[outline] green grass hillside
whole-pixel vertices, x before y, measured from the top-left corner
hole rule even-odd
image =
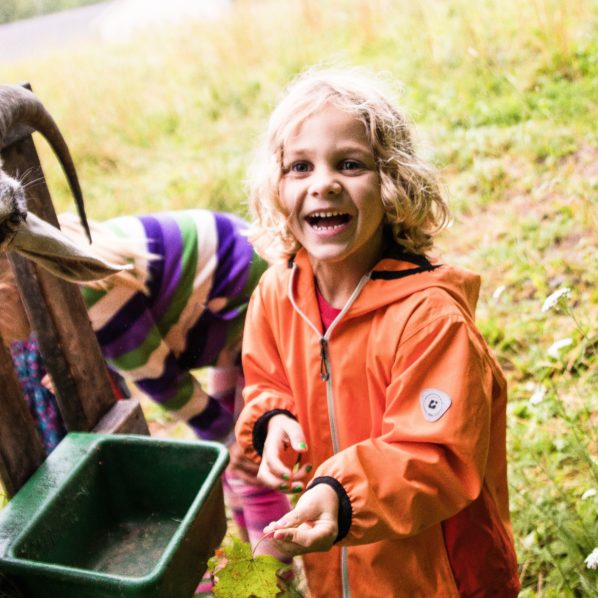
[[[249,159],[268,114],[288,79],[314,62],[364,64],[401,82],[401,100],[418,124],[422,149],[441,169],[453,214],[452,226],[443,233],[438,244],[445,260],[466,266],[484,275],[477,322],[499,358],[510,382],[508,431],[512,514],[525,597],[598,596],[598,556],[585,560],[598,546],[598,287],[598,127],[598,4],[590,0],[426,0],[418,3],[405,0],[253,0],[236,0],[231,16],[222,22],[194,24],[165,32],[154,31],[127,44],[82,47],[38,61],[0,67],[0,82],[29,81],[62,127],[78,165],[90,216],[100,219],[127,212],[143,212],[169,208],[206,207],[246,213],[244,178]],[[47,148],[37,144],[59,209],[73,209],[66,184]]]

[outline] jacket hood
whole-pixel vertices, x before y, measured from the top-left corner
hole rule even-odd
[[[429,260],[423,256],[405,253],[398,245],[392,245],[369,274],[370,279],[346,314],[346,318],[356,317],[406,298],[414,294],[434,288],[439,288],[448,293],[467,316],[473,321],[480,288],[480,276],[463,268],[452,266]],[[293,281],[293,295],[298,306],[306,313],[312,311],[315,293],[314,275],[306,252],[302,249],[289,262],[289,266],[296,268],[295,277]]]

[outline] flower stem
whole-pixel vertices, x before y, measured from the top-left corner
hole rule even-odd
[[[258,547],[266,538],[274,533],[274,531],[269,531],[271,532],[266,533],[260,538],[252,549],[252,557],[255,558],[255,554]]]

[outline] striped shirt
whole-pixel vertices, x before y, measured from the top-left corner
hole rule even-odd
[[[215,364],[221,349],[235,345],[240,340],[249,298],[267,264],[254,253],[246,235],[247,223],[233,215],[197,209],[116,218],[105,223],[117,236],[145,239],[147,250],[158,257],[149,263],[147,280],[148,294],[117,284],[108,290],[82,289],[92,325],[104,356],[111,365],[153,399],[186,421],[204,410],[207,397],[190,370]]]

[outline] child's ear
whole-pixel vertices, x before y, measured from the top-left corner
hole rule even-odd
[[[87,282],[102,279],[123,270],[132,269],[131,265],[117,265],[111,264],[93,255],[86,247],[76,244],[69,239],[57,228],[29,212],[11,242],[8,249],[15,251],[34,261],[58,277],[73,282]]]

